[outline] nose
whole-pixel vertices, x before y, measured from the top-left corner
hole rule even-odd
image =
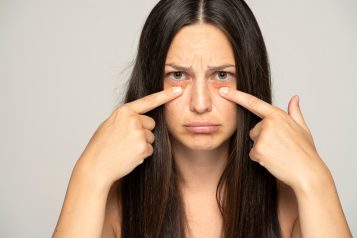
[[[193,112],[199,113],[200,114],[211,111],[212,109],[211,95],[210,94],[208,84],[205,78],[198,78],[195,80],[193,80],[191,91],[190,106],[190,110]]]

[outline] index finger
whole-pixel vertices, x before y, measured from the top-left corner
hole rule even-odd
[[[180,87],[174,87],[154,93],[138,99],[134,101],[127,103],[128,106],[135,112],[139,114],[143,114],[154,109],[155,108],[167,102],[172,100],[182,93],[182,88]]]
[[[277,110],[279,110],[279,108],[275,107],[272,105],[252,95],[235,89],[229,88],[228,87],[228,91],[229,92],[225,93],[220,89],[219,91],[223,97],[235,102],[240,105],[252,112],[256,115],[263,119],[264,118]]]

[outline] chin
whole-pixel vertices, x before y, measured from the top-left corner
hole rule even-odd
[[[188,148],[193,151],[210,151],[214,150],[218,148],[218,146],[208,145],[190,145]]]
[[[185,135],[185,136],[179,138],[175,137],[174,140],[175,143],[180,144],[185,147],[191,150],[194,150],[207,151],[216,149],[222,145],[225,141],[221,136],[216,135],[216,136],[208,134],[195,134],[189,136]]]

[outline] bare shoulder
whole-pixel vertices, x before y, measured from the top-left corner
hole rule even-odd
[[[115,237],[118,238],[120,237],[121,229],[121,216],[120,218],[121,211],[121,207],[120,196],[118,196],[118,191],[120,191],[121,187],[121,180],[119,180],[112,184],[112,185],[108,194],[108,195],[105,214],[105,221],[104,228],[102,229],[107,229],[112,231],[113,232]],[[107,237],[103,235],[103,238]]]
[[[297,224],[298,216],[298,206],[296,197],[295,193],[291,187],[282,182],[278,180],[278,217],[281,229],[282,237],[285,238],[295,237],[297,238],[300,236],[293,236],[293,232],[298,233],[297,227],[298,229],[299,224]]]

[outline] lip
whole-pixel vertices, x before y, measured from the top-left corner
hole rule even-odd
[[[217,130],[218,129],[220,125],[215,123],[207,122],[192,122],[184,125],[188,131],[195,133],[211,133]]]
[[[205,121],[201,122],[198,121],[194,122],[193,122],[185,124],[186,127],[199,127],[214,126],[219,126],[219,124]]]

